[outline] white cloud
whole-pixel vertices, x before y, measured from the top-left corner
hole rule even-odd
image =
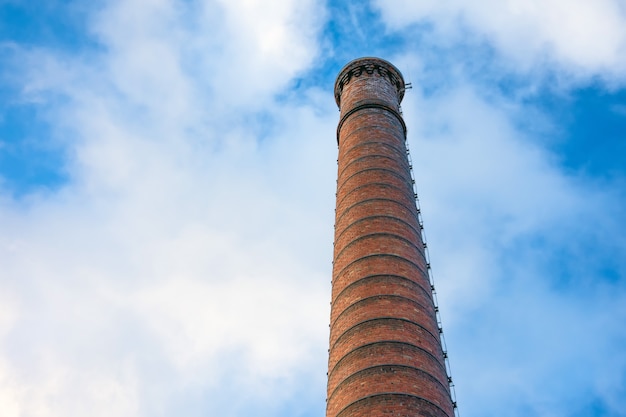
[[[67,148],[69,183],[53,194],[33,194],[22,200],[0,199],[0,409],[10,416],[159,415],[274,415],[296,401],[311,416],[323,407],[325,380],[335,175],[337,113],[331,91],[307,90],[296,102],[274,99],[318,57],[317,35],[325,13],[316,2],[186,2],[134,0],[109,2],[91,16],[90,29],[102,48],[76,57],[41,50],[22,52],[27,98],[39,104],[53,127],[50,134]],[[516,405],[537,404],[536,415],[557,415],[571,397],[551,375],[572,379],[571,392],[598,394],[614,405],[622,392],[617,374],[626,364],[621,348],[624,295],[609,283],[594,285],[596,266],[607,258],[604,249],[619,254],[624,250],[615,186],[561,173],[548,153],[515,126],[515,116],[528,110],[512,100],[484,95],[460,76],[444,89],[424,96],[416,89],[407,94],[404,107],[443,316],[462,414],[498,414],[518,395]],[[618,6],[605,1],[585,14],[582,2],[572,2],[570,24],[557,32],[553,23],[563,6],[555,1],[544,3],[545,14],[531,8],[537,3],[437,3],[424,1],[404,4],[401,17],[385,5],[385,18],[397,28],[416,21],[436,22],[439,33],[454,39],[458,21],[490,38],[502,54],[527,67],[547,62],[586,74],[615,71],[621,67],[621,14],[615,12],[601,28],[595,23]],[[573,285],[552,281],[550,265],[555,261],[586,271]],[[415,55],[393,60],[403,71],[421,63]],[[604,47],[593,51],[584,41],[612,37]],[[420,69],[412,73],[414,85],[429,85]],[[581,39],[569,36],[581,26],[587,31]],[[554,247],[571,258],[555,257]],[[582,347],[563,350],[563,343]]]
[[[409,127],[409,139],[445,330],[462,413],[490,415],[523,415],[570,415],[583,409],[591,398],[601,398],[614,415],[621,415],[613,401],[625,392],[618,375],[623,375],[626,358],[620,345],[625,336],[621,324],[625,318],[626,294],[619,282],[608,281],[601,275],[605,267],[616,267],[623,276],[626,266],[620,256],[626,249],[626,241],[621,237],[620,212],[622,194],[619,183],[599,183],[579,175],[563,173],[553,155],[515,123],[528,108],[513,101],[476,88],[466,80],[456,79],[453,87],[424,95],[417,89],[408,92],[403,103],[404,115]],[[419,68],[419,60],[409,55],[396,60]],[[413,71],[415,85],[422,85],[424,73]],[[568,390],[562,388],[564,379]]]
[[[298,388],[290,383],[296,373],[319,379],[323,397],[324,360],[330,265],[316,261],[331,255],[334,145],[333,93],[309,91],[308,105],[278,104],[274,99],[300,71],[306,70],[317,52],[315,38],[324,12],[316,2],[279,2],[270,7],[261,2],[180,2],[156,1],[109,2],[91,16],[91,30],[103,49],[80,56],[58,55],[46,50],[21,51],[27,96],[44,109],[54,135],[67,149],[70,182],[55,194],[33,195],[20,202],[5,200],[0,208],[0,264],[0,287],[6,298],[0,323],[1,350],[0,409],[17,416],[154,415],[169,413],[183,394],[187,408],[214,397],[216,415],[235,415],[238,409],[219,400],[232,385],[279,387],[284,397]],[[280,130],[269,139],[258,140],[264,123],[248,123],[260,109]],[[263,389],[250,388],[249,397],[256,399],[259,416],[277,407]],[[312,170],[320,165],[328,168],[322,177]]]
[[[548,68],[563,72],[569,76],[586,78],[598,75],[612,82],[623,82],[626,65],[626,12],[623,2],[616,0],[603,0],[591,2],[584,0],[567,1],[561,0],[538,1],[510,0],[506,1],[486,0],[467,2],[454,0],[446,2],[393,0],[375,2],[389,26],[398,29],[417,23],[433,25],[439,41],[457,42],[467,38],[487,42],[506,60],[508,69],[519,69],[523,71]]]

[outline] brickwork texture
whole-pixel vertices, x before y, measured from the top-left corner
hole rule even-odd
[[[401,73],[389,62],[376,58],[361,58],[351,62],[342,69],[335,84],[335,97],[340,110],[340,120],[337,131],[339,150],[331,311],[327,403],[326,417],[414,417],[418,416],[439,417],[454,415],[425,257],[406,148],[406,128],[400,111],[405,85]]]

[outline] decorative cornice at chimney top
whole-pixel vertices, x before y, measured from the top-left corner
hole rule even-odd
[[[366,73],[368,76],[377,75],[387,79],[396,88],[398,95],[398,102],[402,101],[405,90],[405,82],[399,70],[392,64],[380,58],[367,57],[354,60],[347,64],[341,71],[335,82],[334,93],[337,105],[340,106],[341,94],[345,86],[349,84],[353,77],[359,77]]]

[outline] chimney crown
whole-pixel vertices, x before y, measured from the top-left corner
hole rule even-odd
[[[402,101],[405,90],[405,81],[400,71],[392,64],[384,59],[373,57],[363,57],[354,60],[345,65],[340,72],[335,82],[334,91],[335,99],[338,106],[341,107],[341,96],[344,88],[353,78],[358,77],[364,74],[371,75],[377,75],[388,79],[391,84],[395,87],[398,99],[398,105]]]

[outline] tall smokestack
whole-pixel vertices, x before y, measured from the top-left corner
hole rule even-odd
[[[400,103],[404,95],[405,83],[400,71],[387,61],[377,58],[361,58],[347,64],[338,75],[335,85],[335,97],[340,110],[337,138],[339,147],[332,291],[327,401],[326,417],[382,416],[415,417],[452,417],[454,413],[423,243],[406,147],[406,127],[400,112]]]

